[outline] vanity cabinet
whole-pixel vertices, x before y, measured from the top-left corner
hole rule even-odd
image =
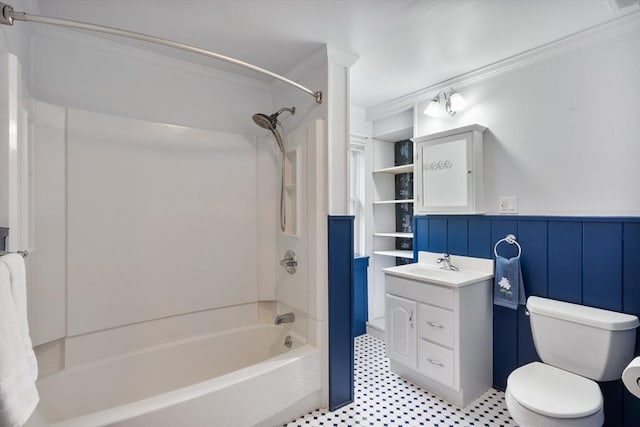
[[[447,286],[395,273],[408,266],[385,268],[386,328],[387,355],[390,359],[391,371],[417,384],[449,401],[459,407],[465,407],[492,386],[492,324],[491,279],[484,278],[476,282],[462,286]]]
[[[483,133],[486,128],[476,124],[411,139],[415,143],[414,194],[414,213],[481,213],[483,206]]]
[[[417,355],[416,346],[417,328],[415,324],[415,320],[417,311],[417,303],[412,300],[392,295],[386,295],[386,312],[385,316],[387,324],[385,329],[389,338],[387,342],[387,352],[389,357],[411,366],[415,365]]]

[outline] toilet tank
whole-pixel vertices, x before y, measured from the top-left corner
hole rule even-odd
[[[637,317],[632,315],[543,298],[531,296],[527,301],[527,308],[530,314],[531,327],[535,346],[539,356],[544,363],[599,381],[607,381],[620,379],[623,370],[634,356],[636,329],[640,323]]]

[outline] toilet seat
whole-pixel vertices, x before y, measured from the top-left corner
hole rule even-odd
[[[543,415],[532,411],[523,406],[515,400],[507,387],[505,394],[505,400],[508,411],[513,420],[521,427],[602,427],[604,423],[604,412],[603,408],[590,416],[577,418],[555,418]]]
[[[596,382],[561,369],[538,362],[534,362],[514,370],[507,379],[507,387],[511,397],[521,405],[531,411],[552,418],[569,419],[587,417],[602,410],[603,400],[601,392]]]

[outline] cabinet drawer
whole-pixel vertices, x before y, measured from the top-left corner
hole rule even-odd
[[[438,345],[420,339],[418,353],[418,369],[421,373],[438,382],[450,387],[455,388],[454,383],[454,354],[453,350],[447,349]]]
[[[445,308],[453,309],[454,305],[454,289],[396,276],[387,273],[385,276],[385,283],[386,293],[393,294]]]
[[[419,333],[422,338],[426,339],[453,349],[454,335],[454,319],[453,312],[451,311],[424,304],[419,304],[419,314],[418,318],[419,324]]]

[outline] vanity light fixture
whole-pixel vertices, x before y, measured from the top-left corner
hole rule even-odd
[[[424,114],[432,117],[441,118],[453,117],[456,113],[465,107],[466,103],[461,94],[450,88],[439,92],[429,102],[426,109],[424,110]]]

